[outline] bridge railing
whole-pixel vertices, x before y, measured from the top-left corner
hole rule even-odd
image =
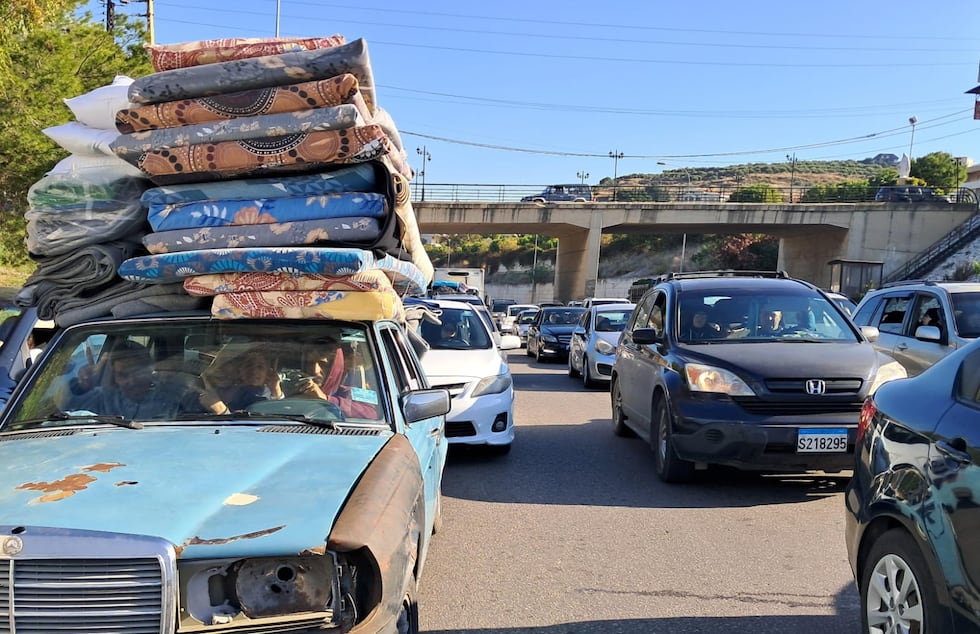
[[[874,202],[879,187],[829,186],[818,187],[714,186],[682,185],[617,185],[592,186],[594,202],[693,202],[717,203],[738,202],[788,204],[842,203]],[[544,185],[426,183],[423,187],[416,179],[411,188],[413,202],[430,201],[437,202],[485,202],[508,203],[536,197],[546,189]],[[977,190],[962,187],[952,190],[937,190],[935,201],[978,205]]]

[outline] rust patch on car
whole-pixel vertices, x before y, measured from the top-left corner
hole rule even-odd
[[[224,538],[203,539],[197,536],[191,537],[182,544],[181,550],[185,547],[193,545],[219,545],[241,540],[246,539],[253,539],[271,534],[277,532],[286,526],[281,525],[280,526],[235,536]]]
[[[300,556],[313,555],[325,555],[326,551],[326,544],[320,546],[308,549],[305,549],[299,553]]]
[[[28,502],[32,504],[58,501],[70,497],[79,491],[86,489],[96,478],[85,472],[93,472],[107,473],[114,469],[125,466],[120,463],[99,463],[79,469],[80,473],[71,474],[59,480],[47,482],[31,482],[18,486],[15,490],[31,490],[40,491],[47,494]]]

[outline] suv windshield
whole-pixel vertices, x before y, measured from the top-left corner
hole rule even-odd
[[[334,325],[313,321],[228,322],[205,319],[179,319],[91,324],[66,330],[30,380],[28,397],[20,399],[8,418],[4,430],[127,421],[179,421],[215,423],[216,417],[241,420],[278,418],[314,422],[350,421],[383,423],[378,396],[379,380],[364,328],[354,324]]]
[[[792,341],[857,341],[856,335],[838,309],[823,297],[816,294],[804,294],[794,288],[789,292],[767,291],[764,295],[755,292],[724,289],[690,292],[684,292],[679,306],[677,339],[689,343],[698,343],[710,340],[731,342]]]

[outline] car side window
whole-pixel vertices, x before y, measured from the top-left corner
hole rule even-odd
[[[666,299],[663,294],[658,294],[655,299],[654,304],[650,312],[647,322],[647,327],[655,330],[662,337],[664,333],[664,329],[666,308]]]
[[[399,394],[403,394],[419,387],[418,383],[412,379],[406,364],[406,360],[400,351],[394,332],[390,329],[383,329],[381,332],[381,343],[392,366],[393,378],[398,388]],[[413,381],[415,384],[413,388]]]
[[[590,331],[590,318],[591,314],[590,311],[585,311],[581,316],[578,323],[578,326],[584,328],[588,334]]]
[[[631,323],[629,328],[631,331],[637,328],[645,327],[654,302],[655,293],[651,293],[644,297],[637,306],[634,311]]]
[[[915,319],[911,320],[910,325],[910,335],[914,336],[915,332],[919,326],[928,325],[939,328],[942,334],[944,331],[945,317],[939,299],[934,295],[930,293],[920,293],[917,297],[916,307],[914,313]]]
[[[909,296],[893,296],[886,299],[885,304],[879,318],[879,322],[877,326],[880,332],[886,332],[900,334],[902,333],[902,327],[910,304],[910,300]]]
[[[980,406],[980,350],[973,352],[964,358],[957,376],[956,383],[956,393],[957,399],[972,407],[976,407]]]

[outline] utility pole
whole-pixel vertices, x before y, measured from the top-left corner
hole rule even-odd
[[[578,178],[579,176],[582,185],[583,184],[584,184],[586,180],[591,176],[588,172],[580,171],[576,173]]]
[[[143,17],[147,18],[147,30],[149,42],[151,45],[155,43],[154,32],[154,23],[153,0],[118,0],[119,4],[126,5],[132,2],[141,2],[146,3],[147,7],[146,13],[140,14],[132,14],[138,17]],[[112,32],[115,27],[115,4],[114,0],[105,0],[106,4],[106,28],[108,32]]]
[[[614,159],[614,202],[618,201],[618,160],[624,157],[624,153],[617,151],[609,151],[609,157]]]
[[[425,144],[421,148],[416,148],[417,154],[422,155],[422,164],[419,173],[421,180],[421,194],[420,201],[424,202],[425,198],[425,188],[426,166],[426,161],[431,161],[432,157],[430,153],[427,152]]]
[[[113,0],[106,0],[106,18],[105,16],[106,32],[113,33],[115,26],[115,5]]]
[[[791,171],[790,192],[789,201],[791,205],[794,201],[794,191],[795,175],[795,171],[797,160],[795,152],[791,155],[787,154],[786,158],[791,164]]]

